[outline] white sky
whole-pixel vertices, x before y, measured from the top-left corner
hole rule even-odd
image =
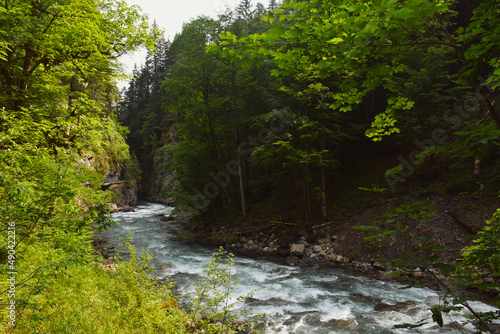
[[[172,41],[176,33],[180,33],[182,29],[183,24],[201,15],[205,15],[215,18],[218,13],[224,12],[226,7],[234,9],[242,0],[125,0],[129,6],[136,5],[142,8],[142,12],[148,15],[151,25],[155,19],[160,28],[165,30],[165,37]],[[146,55],[146,51],[142,50],[129,55],[123,56],[120,60],[125,66],[127,73],[130,74],[135,63],[139,66],[144,62]],[[251,0],[254,7],[259,1],[267,8],[270,0]],[[120,88],[124,87],[125,83],[119,83]]]

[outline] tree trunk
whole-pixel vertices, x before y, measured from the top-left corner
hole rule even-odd
[[[326,192],[326,181],[325,168],[323,165],[321,168],[321,199],[322,217],[326,219],[327,213]]]
[[[240,188],[241,206],[242,214],[243,218],[246,218],[246,210],[245,197],[244,188],[243,177],[243,173],[241,165],[241,161],[240,152],[238,152],[237,162],[238,166],[239,184]]]
[[[327,213],[326,192],[326,170],[324,164],[323,166],[323,161],[321,161],[321,201],[322,217],[326,219]],[[325,150],[325,140],[323,137],[321,140],[321,151]]]
[[[246,204],[244,188],[243,171],[241,160],[241,152],[237,147],[237,161],[239,182],[241,205],[242,217],[246,219]],[[231,74],[232,79],[233,99],[232,107],[233,121],[233,128],[235,143],[239,148],[239,135],[237,125],[237,118],[236,113],[237,109],[236,96],[236,85],[235,80],[236,72],[233,70]]]

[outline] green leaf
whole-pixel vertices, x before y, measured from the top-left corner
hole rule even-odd
[[[449,277],[451,273],[455,271],[455,270],[454,266],[449,264],[443,263],[438,263],[434,264],[434,267],[438,269],[442,275]]]
[[[432,309],[431,307],[432,317],[433,321],[437,323],[440,327],[443,327],[443,320],[441,310],[435,307],[433,307]]]
[[[353,227],[353,228],[366,231],[371,230],[377,228],[374,226],[369,226],[363,225],[357,226],[358,225],[354,226]]]

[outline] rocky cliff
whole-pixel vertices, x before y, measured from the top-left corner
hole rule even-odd
[[[112,211],[131,211],[137,204],[137,194],[138,190],[137,183],[133,180],[124,180],[123,173],[118,172],[110,170],[103,179],[102,190],[112,190],[115,195],[115,203],[110,203],[109,206]]]
[[[144,182],[143,182],[138,196],[149,201],[154,202],[163,203],[167,205],[175,205],[176,200],[172,195],[179,187],[175,171],[170,168],[169,166],[172,156],[168,151],[168,146],[176,143],[176,132],[175,125],[171,125],[163,135],[161,141],[162,145],[153,151],[151,162],[143,172]]]

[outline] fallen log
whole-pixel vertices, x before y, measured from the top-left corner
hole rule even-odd
[[[480,227],[465,220],[461,218],[458,214],[451,210],[446,210],[447,213],[460,225],[466,229],[471,233],[475,234],[476,233],[480,230]]]
[[[270,221],[267,223],[272,224],[278,224],[289,225],[294,226],[298,226],[300,225],[296,223],[292,223],[277,221]]]

